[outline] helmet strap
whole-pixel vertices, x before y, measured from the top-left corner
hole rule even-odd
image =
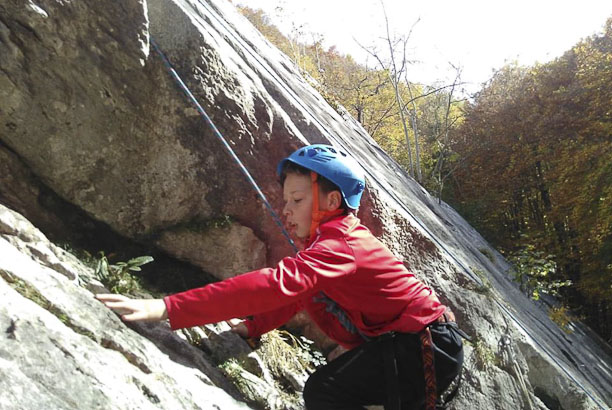
[[[319,197],[318,174],[311,170],[312,194],[313,199],[312,204],[312,215],[311,222],[309,239],[311,240],[314,238],[316,231],[319,226],[321,222],[336,216],[342,215],[344,211],[340,208],[336,210],[332,211],[321,211],[319,204]]]

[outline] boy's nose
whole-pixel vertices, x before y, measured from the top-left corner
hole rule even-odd
[[[288,216],[290,212],[289,210],[288,203],[286,203],[283,208],[282,213],[284,216]]]

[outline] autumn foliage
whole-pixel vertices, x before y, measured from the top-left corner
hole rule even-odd
[[[572,285],[560,290],[564,300],[607,339],[611,341],[612,271],[612,19],[609,19],[602,34],[584,40],[553,62],[533,67],[507,66],[500,70],[465,108],[464,122],[454,135],[454,150],[463,161],[463,166],[455,172],[450,200],[479,228],[484,235],[509,254],[523,253],[527,249],[534,249],[556,263],[556,268],[539,280],[550,284],[571,281]]]

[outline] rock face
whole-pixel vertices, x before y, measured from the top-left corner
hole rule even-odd
[[[266,245],[256,237],[251,229],[243,226],[228,222],[226,226],[195,228],[181,228],[172,231],[168,230],[164,231],[156,242],[160,247],[178,258],[184,259],[208,272],[214,272],[217,277],[223,279],[235,276],[237,272],[248,272],[264,266],[266,262]],[[238,259],[236,255],[242,256]]]
[[[42,229],[59,229],[67,223],[47,207],[44,193],[50,191],[123,236],[152,245],[221,277],[272,264],[292,250],[226,149],[186,99],[148,43],[153,37],[276,209],[280,211],[282,200],[275,173],[276,162],[304,143],[328,142],[346,148],[367,170],[368,188],[359,217],[450,305],[475,342],[466,347],[466,369],[460,394],[453,404],[455,409],[605,409],[612,400],[609,349],[592,338],[577,322],[573,334],[565,334],[548,317],[544,309],[521,294],[507,276],[508,263],[449,207],[438,205],[383,152],[352,117],[333,110],[299,74],[289,59],[269,44],[228,2],[188,0],[114,1],[0,0],[0,201],[24,215]],[[1,292],[0,315],[5,331],[0,349],[3,373],[12,375],[14,382],[2,377],[1,404],[21,395],[18,386],[33,386],[31,407],[75,408],[74,403],[102,407],[157,407],[164,408],[241,406],[208,382],[223,385],[213,369],[201,364],[187,369],[170,360],[145,339],[128,339],[130,332],[111,314],[98,308],[88,292],[69,284],[84,272],[63,263],[62,253],[48,244],[40,248],[37,239],[21,238],[23,230],[6,222],[0,243]],[[231,224],[216,231],[187,229],[229,217]],[[76,399],[65,391],[74,390],[90,396]],[[27,352],[38,344],[43,350]],[[219,393],[219,402],[209,401]]]
[[[92,273],[69,254],[53,245],[25,219],[4,207],[0,206],[0,321],[0,406],[4,409],[52,409],[199,408],[248,408],[215,384],[222,386],[236,396],[237,394],[212,365],[201,359],[201,352],[172,334],[167,325],[157,325],[156,341],[161,348],[124,325],[118,318],[94,299],[92,293],[76,284],[76,280]],[[169,349],[163,347],[173,342],[177,351],[168,356]]]

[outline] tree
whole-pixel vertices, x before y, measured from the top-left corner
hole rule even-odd
[[[414,178],[416,169],[417,179],[420,183],[422,177],[420,163],[420,146],[417,138],[415,138],[416,158],[416,168],[412,156],[411,141],[406,118],[406,107],[400,90],[402,78],[405,72],[408,62],[406,58],[406,49],[412,30],[419,20],[414,23],[408,35],[395,39],[391,38],[389,27],[389,22],[383,0],[381,0],[381,6],[385,22],[386,36],[384,39],[389,50],[389,59],[385,61],[375,47],[368,48],[360,46],[366,51],[378,62],[380,69],[388,75],[391,84],[393,88],[395,100],[405,139],[410,175]],[[401,50],[401,58],[398,54],[398,46]],[[416,118],[412,123],[413,127],[416,127]],[[415,136],[418,136],[418,131],[414,129]]]
[[[435,89],[430,95],[424,94],[428,96],[422,107],[422,122],[424,126],[424,133],[428,135],[426,146],[429,148],[429,172],[425,181],[431,190],[437,193],[439,204],[441,200],[446,181],[461,164],[463,159],[452,148],[452,140],[455,128],[460,124],[463,116],[460,110],[464,99],[455,100],[455,92],[460,83],[461,70],[454,66],[456,73],[455,79],[451,85]],[[416,102],[412,99],[414,116],[416,117]]]
[[[612,19],[608,19],[603,33],[583,40],[562,56],[550,63],[527,67],[510,64],[498,71],[490,81],[465,108],[465,118],[453,143],[453,149],[467,161],[455,172],[452,202],[493,242],[509,253],[531,248],[555,259],[556,271],[540,279],[550,284],[571,281],[574,285],[561,291],[566,302],[584,314],[590,324],[607,339],[612,340],[610,321],[612,296],[612,106]]]

